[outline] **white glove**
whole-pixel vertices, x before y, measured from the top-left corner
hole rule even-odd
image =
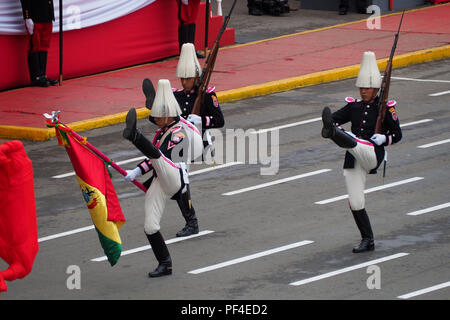
[[[374,134],[371,138],[371,139],[376,145],[380,146],[386,142],[386,136],[382,134]]]
[[[202,118],[199,116],[194,114],[190,114],[187,119],[189,121],[195,125],[203,123],[202,122]]]
[[[34,30],[34,24],[32,20],[33,19],[25,19],[25,27],[27,31],[30,35],[32,35]]]
[[[127,174],[124,178],[126,181],[130,182],[136,179],[137,177],[142,175],[141,169],[138,167],[134,168],[136,169],[130,170],[126,170]]]

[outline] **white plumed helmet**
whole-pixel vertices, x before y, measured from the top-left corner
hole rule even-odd
[[[182,78],[190,78],[199,77],[201,72],[201,67],[196,55],[196,51],[194,45],[191,43],[184,43],[182,46],[177,67],[176,73],[177,77]]]
[[[380,88],[382,81],[381,75],[379,70],[374,52],[368,51],[364,52],[361,64],[356,83],[356,87],[363,88]]]
[[[176,117],[182,113],[178,103],[173,93],[171,85],[169,80],[165,79],[160,79],[158,83],[154,101],[152,106],[151,113],[151,117]]]

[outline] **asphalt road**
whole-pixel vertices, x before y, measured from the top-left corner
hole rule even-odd
[[[32,272],[24,279],[9,283],[8,292],[1,295],[1,299],[83,299],[246,300],[329,300],[393,299],[433,286],[431,292],[406,297],[410,299],[450,299],[450,287],[440,288],[450,280],[449,238],[450,118],[450,65],[448,59],[394,70],[390,93],[398,102],[397,110],[403,129],[402,142],[388,148],[387,175],[383,186],[381,173],[367,177],[367,189],[379,187],[366,195],[366,208],[371,219],[376,241],[376,251],[354,255],[350,249],[359,242],[359,233],[344,198],[324,204],[315,203],[346,194],[342,173],[344,151],[320,136],[321,122],[317,120],[324,105],[329,105],[334,110],[344,105],[344,97],[358,95],[354,79],[303,88],[222,105],[227,127],[221,130],[224,134],[234,128],[246,131],[272,128],[314,119],[310,122],[279,128],[279,161],[276,175],[261,175],[261,167],[268,168],[264,163],[251,164],[248,157],[243,163],[222,168],[218,165],[212,171],[191,176],[193,203],[199,219],[200,229],[209,233],[168,245],[174,264],[172,276],[149,280],[146,274],[157,266],[151,249],[122,256],[116,266],[111,267],[107,261],[91,261],[104,255],[95,231],[90,229],[63,236],[62,232],[93,226],[75,177],[51,178],[73,171],[66,152],[54,139],[44,142],[25,142],[25,149],[33,162],[40,247]],[[120,231],[125,251],[148,245],[143,230],[143,193],[133,185],[124,181],[118,173],[113,172],[113,182],[127,221]],[[94,145],[117,162],[142,155],[121,136],[122,124],[81,133]],[[176,204],[170,200],[163,217],[161,231],[167,241],[172,241],[184,223]],[[81,289],[68,289],[68,266],[79,266]],[[144,119],[137,123],[149,137],[156,127]],[[191,172],[212,167],[203,164],[191,166]],[[277,155],[276,142],[268,147],[270,155]],[[260,187],[230,195],[223,194],[255,186]],[[407,215],[428,208],[436,209],[423,214]],[[135,161],[122,166],[126,169],[135,168]],[[447,143],[426,146],[439,140]],[[51,234],[61,237],[46,240]],[[275,182],[281,183],[265,186],[260,184]],[[7,265],[0,261],[0,270]]]

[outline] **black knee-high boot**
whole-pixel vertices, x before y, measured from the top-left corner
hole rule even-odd
[[[167,247],[160,231],[150,235],[146,234],[146,235],[151,246],[155,256],[159,264],[156,269],[148,274],[149,277],[158,277],[166,275],[172,275],[172,263],[170,255]]]
[[[178,31],[179,48],[181,53],[181,48],[184,43],[189,43],[189,32],[190,30],[189,25],[185,24],[182,22],[181,21]]]
[[[150,109],[151,111],[152,106],[156,93],[153,85],[150,79],[146,78],[143,81],[142,85],[142,89],[144,94],[146,98],[145,104],[146,108]]]
[[[126,119],[126,126],[123,132],[123,137],[128,140],[132,142],[143,154],[151,159],[158,159],[161,155],[159,150],[147,139],[145,137],[136,127],[137,120],[136,111],[134,108],[131,108],[127,114]]]
[[[198,220],[196,216],[195,211],[191,203],[189,185],[186,192],[181,194],[176,200],[179,207],[184,218],[186,223],[185,227],[176,234],[177,237],[183,237],[199,233]]]
[[[323,109],[322,116],[323,126],[321,134],[325,138],[329,138],[333,141],[339,146],[347,149],[354,148],[357,144],[356,140],[351,136],[347,134],[342,130],[336,127],[333,121],[331,112],[330,108],[326,107]]]
[[[41,72],[40,77],[46,80],[49,84],[54,86],[55,85],[59,82],[56,80],[49,79],[46,75],[47,60],[48,56],[48,52],[46,51],[39,51],[39,59]]]
[[[40,57],[40,52],[37,52],[29,51],[27,61],[28,61],[28,65],[30,77],[31,86],[49,87],[50,83],[43,77],[41,77],[42,73],[42,67]]]
[[[375,249],[374,242],[374,238],[369,218],[365,209],[359,210],[352,210],[353,217],[361,234],[362,239],[359,245],[353,248],[353,253],[358,253],[366,251],[371,251]]]

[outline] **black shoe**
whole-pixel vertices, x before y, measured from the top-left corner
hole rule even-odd
[[[186,225],[185,227],[176,234],[176,237],[184,237],[199,233],[199,229],[198,226],[190,226]]]
[[[123,137],[128,140],[133,142],[135,140],[136,136],[136,125],[137,119],[136,110],[132,107],[127,114],[126,119],[126,127],[123,131]]]
[[[352,252],[355,253],[359,253],[367,251],[372,251],[375,249],[374,240],[369,238],[363,238],[359,245],[353,248]]]
[[[331,111],[329,107],[325,107],[322,112],[322,117],[323,127],[321,133],[322,137],[325,138],[331,138],[334,134],[335,129],[332,116]]]
[[[148,276],[152,278],[157,277],[159,277],[172,274],[172,264],[170,258],[168,261],[162,262],[158,265],[158,266],[154,271],[149,273]]]
[[[50,84],[48,85],[54,86],[58,84],[59,82],[58,80],[54,80],[50,79],[45,76],[43,76],[45,80],[48,80],[46,81]]]
[[[31,82],[31,86],[46,87],[50,86],[50,84],[46,79],[42,77],[38,77],[38,78],[32,81]]]
[[[156,94],[155,91],[154,87],[150,79],[147,78],[143,80],[142,87],[143,92],[146,98],[145,105],[150,111]]]

